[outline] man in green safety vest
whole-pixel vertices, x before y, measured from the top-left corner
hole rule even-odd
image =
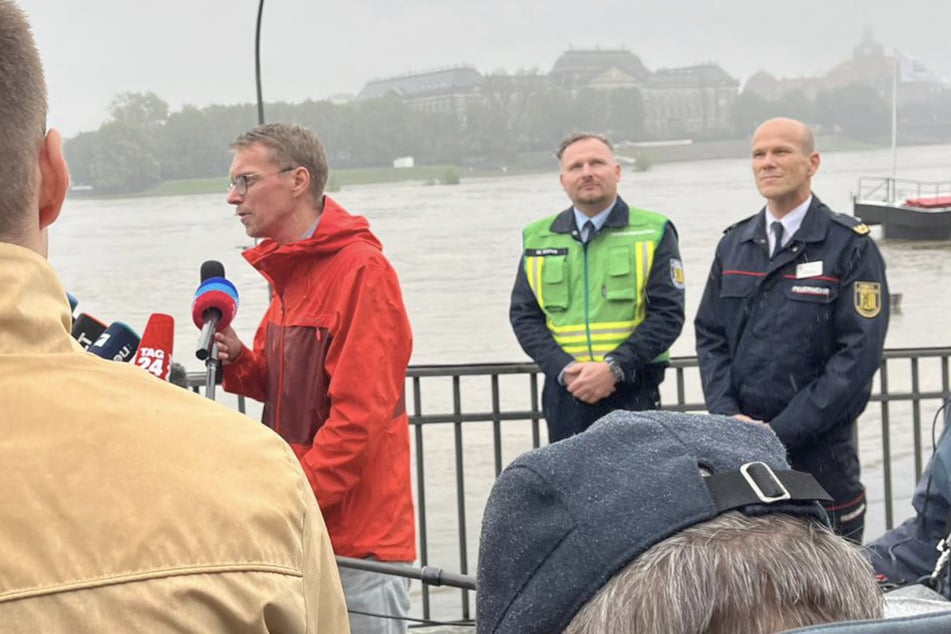
[[[684,275],[675,228],[668,219],[656,213],[628,206],[616,193],[622,171],[610,142],[598,134],[576,133],[563,140],[556,155],[561,162],[560,181],[573,207],[528,225],[523,232],[523,252],[511,298],[510,319],[520,345],[546,375],[542,401],[551,443],[580,432],[606,413],[617,409],[642,410],[659,408],[659,386],[668,362],[668,349],[680,334],[684,321]]]

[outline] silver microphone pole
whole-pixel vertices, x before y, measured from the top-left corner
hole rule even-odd
[[[207,399],[215,400],[215,387],[220,365],[219,356],[219,351],[217,343],[213,343],[211,347],[211,354],[205,359],[206,369],[206,376],[205,395]]]

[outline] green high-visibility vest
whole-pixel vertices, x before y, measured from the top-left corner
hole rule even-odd
[[[663,235],[667,219],[659,214],[631,207],[629,213],[629,225],[621,228],[606,227],[586,248],[570,234],[553,233],[551,227],[556,215],[528,225],[523,231],[524,265],[529,284],[546,316],[547,326],[558,344],[579,362],[601,360],[629,337],[646,316],[646,291],[655,251]],[[666,350],[654,361],[666,361],[670,354]]]

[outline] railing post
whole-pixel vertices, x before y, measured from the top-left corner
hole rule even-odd
[[[491,373],[491,395],[492,409],[493,441],[494,463],[496,477],[501,473],[502,465],[501,422],[500,412],[499,377],[497,373]]]
[[[465,499],[464,455],[463,451],[461,381],[460,374],[454,374],[452,378],[453,392],[454,438],[456,473],[456,486],[459,554],[460,570],[462,574],[468,574],[468,562],[467,529]],[[469,590],[461,590],[463,614],[463,618],[469,619],[470,611]]]
[[[532,412],[531,420],[532,422],[532,447],[537,449],[540,445],[540,418],[538,414],[540,410],[539,403],[539,397],[538,382],[539,372],[533,372],[530,376],[530,408]]]
[[[911,373],[912,410],[915,475],[914,481],[917,482],[922,473],[921,436],[921,407],[919,373],[919,360],[917,356],[913,356],[910,361]]]
[[[883,359],[879,370],[880,382],[881,407],[882,445],[883,484],[884,496],[885,524],[886,530],[890,530],[893,526],[892,489],[891,474],[890,433],[890,423],[889,414],[890,408],[888,386],[888,359]]]
[[[413,416],[416,455],[417,499],[417,518],[419,549],[419,560],[424,567],[429,564],[428,551],[428,536],[426,516],[426,501],[424,447],[423,428],[421,420],[423,408],[421,392],[421,383],[422,377],[412,377],[414,405]],[[431,612],[429,586],[423,585],[421,594],[423,606],[423,619],[430,619]]]

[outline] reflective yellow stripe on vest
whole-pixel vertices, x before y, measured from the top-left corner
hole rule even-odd
[[[526,227],[524,234],[524,268],[529,285],[546,316],[546,325],[558,345],[579,362],[600,361],[628,338],[647,316],[646,292],[656,248],[664,232],[667,220],[658,214],[641,210],[631,210],[635,220],[626,227],[604,230],[586,250],[583,245],[568,234],[551,232],[550,227],[555,217],[544,219]]]
[[[526,273],[530,287],[534,293],[540,306],[544,306],[543,288],[541,283],[542,275],[542,271],[545,259],[544,257],[526,257],[525,260]]]
[[[555,325],[551,320],[547,320],[547,324],[558,344],[578,361],[600,361],[620,344],[630,336],[642,319],[623,322],[593,322],[586,328],[585,324],[560,326]],[[589,348],[589,329],[590,331],[590,351]]]

